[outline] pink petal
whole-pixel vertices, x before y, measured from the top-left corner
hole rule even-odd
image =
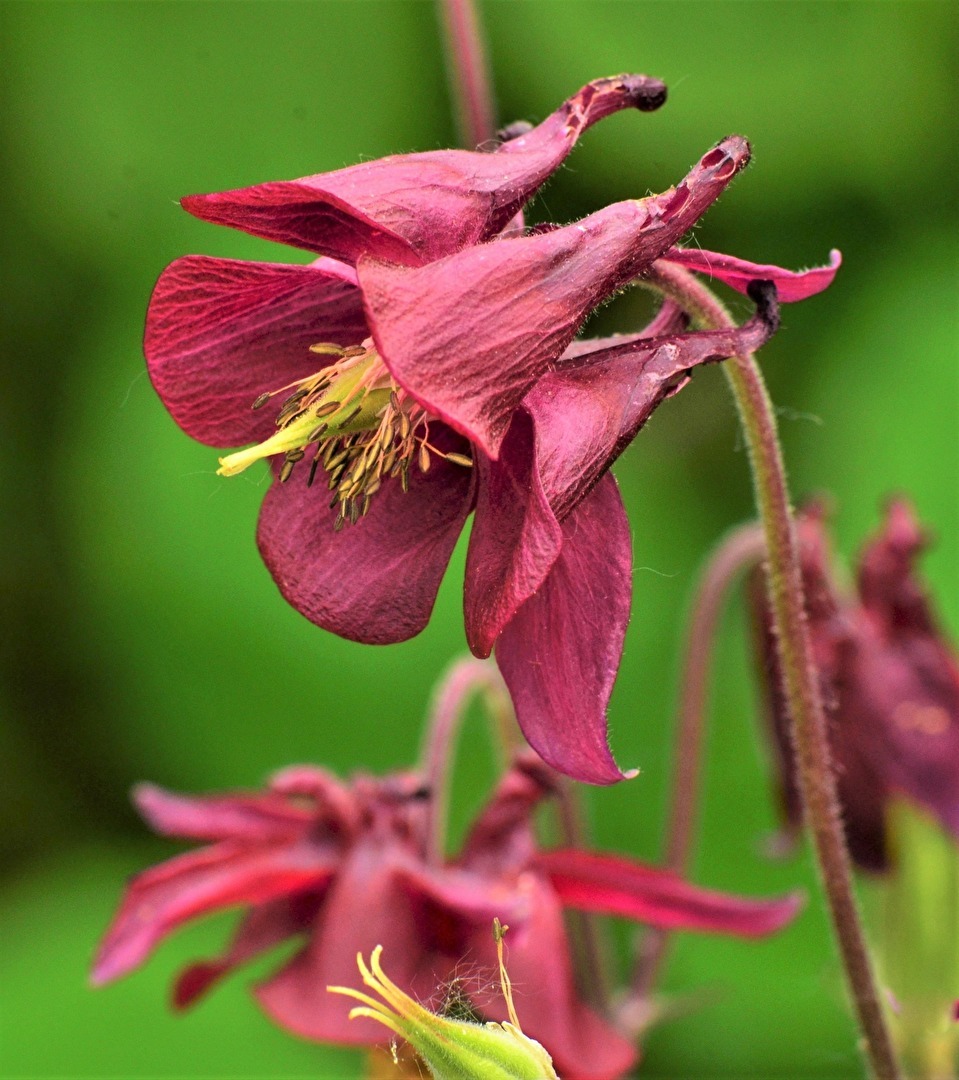
[[[555,772],[530,750],[522,751],[497,785],[495,792],[474,820],[462,848],[458,863],[467,868],[497,875],[512,872],[527,865],[533,856],[537,846],[533,826],[534,810],[545,796],[555,791],[557,778]]]
[[[131,881],[120,909],[100,946],[91,978],[96,986],[108,982],[139,966],[161,940],[180,925],[200,915],[241,904],[261,904],[304,889],[320,887],[333,874],[334,862],[313,842],[289,842],[266,847],[224,842],[180,856],[140,874]]]
[[[242,920],[225,955],[215,960],[197,962],[184,969],[178,977],[173,990],[174,1008],[183,1009],[192,1005],[219,981],[238,967],[294,936],[307,930],[313,921],[322,898],[322,891],[310,891],[289,897],[284,897],[253,909]]]
[[[788,924],[802,907],[803,898],[797,893],[770,900],[756,900],[698,888],[673,873],[616,856],[567,849],[540,853],[536,858],[536,867],[547,875],[564,904],[577,909],[617,915],[660,928],[726,933],[744,937],[760,937],[773,933]]]
[[[354,262],[365,253],[406,265],[417,265],[481,241],[498,233],[568,155],[580,134],[594,122],[624,107],[655,108],[665,100],[665,86],[645,76],[620,76],[588,84],[536,128],[489,153],[455,150],[392,156],[293,181],[268,183],[227,192],[186,197],[182,202],[185,209],[202,219],[238,228],[257,236]]]
[[[772,280],[776,285],[779,302],[793,302],[802,300],[821,292],[830,286],[841,264],[842,256],[836,248],[831,251],[829,265],[802,271],[790,271],[771,264],[756,264],[735,257],[694,248],[677,248],[672,249],[662,257],[668,261],[694,271],[716,278],[741,293],[746,293],[749,283],[756,280]]]
[[[315,815],[278,795],[187,796],[167,791],[155,785],[144,783],[134,787],[133,798],[139,811],[154,831],[164,835],[196,840],[211,841],[232,839],[253,842],[287,838],[303,830]]]
[[[489,657],[497,637],[521,605],[541,586],[562,548],[562,530],[547,501],[535,467],[532,426],[528,416],[518,413],[503,445],[500,460],[494,463],[480,454],[477,462],[479,477],[476,512],[467,555],[464,598],[466,635],[470,647],[476,656]]]
[[[630,609],[631,587],[630,529],[614,478],[608,473],[563,523],[563,550],[541,589],[522,606],[500,636],[496,649],[497,661],[512,696],[519,723],[529,743],[550,765],[573,778],[593,783],[607,784],[625,778],[610,754],[606,738],[606,710],[618,668]]]
[[[442,576],[473,501],[473,470],[435,457],[428,473],[411,468],[409,492],[403,493],[398,478],[388,479],[372,499],[367,516],[337,532],[332,528],[337,511],[328,508],[328,492],[322,483],[308,489],[303,474],[294,473],[286,484],[273,483],[263,502],[257,536],[260,552],[285,599],[310,621],[342,637],[366,643],[383,644],[407,640],[427,625]],[[442,432],[433,434],[434,444],[442,440]]]
[[[645,200],[616,203],[572,225],[539,234],[480,245],[415,270],[366,257],[357,266],[370,326],[378,350],[397,381],[428,409],[483,448],[490,457],[496,458],[513,413],[534,382],[560,357],[591,310],[651,264],[694,224],[749,158],[748,143],[732,136],[706,155],[677,189]]]
[[[252,403],[262,392],[278,389],[321,368],[309,345],[327,340],[344,345],[358,344],[367,334],[358,289],[327,259],[322,267],[277,265],[188,255],[165,268],[155,287],[148,310],[144,346],[151,380],[172,417],[190,436],[212,446],[234,446],[262,440],[273,432],[276,409],[251,410]]]
[[[654,337],[674,336],[686,331],[689,324],[689,318],[678,305],[669,300],[665,300],[648,325],[640,332],[629,334],[618,333],[601,338],[582,338],[572,341],[557,362],[560,366],[581,356],[617,346],[624,346]]]
[[[351,1000],[328,992],[327,985],[358,986],[357,952],[368,958],[375,945],[383,945],[385,966],[392,980],[408,991],[427,947],[418,926],[413,899],[396,870],[410,861],[399,845],[369,841],[355,846],[328,893],[308,945],[256,991],[258,1000],[273,1020],[302,1038],[349,1045],[384,1044],[390,1037],[380,1025],[368,1020],[348,1021]]]
[[[676,336],[650,339],[628,339],[591,353],[581,350],[541,378],[524,400],[523,407],[534,417],[536,436],[536,459],[541,483],[553,512],[562,520],[635,437],[657,406],[687,385],[691,373],[697,366],[760,348],[778,326],[778,310],[766,294],[755,317],[738,330],[680,334]]]

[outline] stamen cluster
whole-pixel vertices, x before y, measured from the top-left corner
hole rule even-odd
[[[278,453],[285,457],[278,478],[282,484],[289,480],[297,464],[306,458],[308,447],[316,445],[311,461],[306,485],[312,487],[319,467],[327,474],[328,488],[334,493],[329,508],[340,507],[333,527],[338,530],[347,522],[354,524],[368,512],[371,500],[386,478],[398,478],[404,491],[408,491],[410,470],[414,462],[423,474],[430,469],[433,455],[467,468],[474,462],[463,454],[441,451],[429,441],[430,416],[417,402],[393,382],[383,362],[370,343],[345,348],[329,342],[310,346],[311,353],[336,357],[334,362],[315,374],[259,396],[251,406],[257,410],[281,392],[293,390],[282,403],[276,418],[277,433],[257,446],[222,459],[220,472],[228,475],[240,471],[257,458]]]

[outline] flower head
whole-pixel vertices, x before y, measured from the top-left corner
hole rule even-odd
[[[359,775],[348,785],[317,769],[298,766],[278,774],[264,793],[192,798],[144,785],[135,791],[138,806],[156,830],[207,844],[135,877],[97,955],[93,981],[105,983],[139,966],[162,939],[181,924],[211,911],[242,905],[248,908],[226,953],[218,959],[192,965],[178,978],[173,997],[178,1008],[188,1006],[231,970],[291,937],[303,939],[302,949],[255,990],[259,1002],[275,1021],[302,1037],[338,1043],[375,1045],[383,1041],[383,1028],[366,1017],[349,1022],[343,1003],[326,992],[326,986],[351,984],[357,955],[382,944],[397,983],[421,1002],[441,1011],[446,994],[468,1014],[501,1022],[510,1018],[503,1001],[486,990],[498,967],[497,948],[488,929],[495,917],[510,926],[510,976],[524,1031],[549,1049],[559,1073],[585,1079],[621,1076],[636,1059],[634,1044],[577,997],[562,910],[566,907],[613,914],[661,927],[761,936],[779,929],[796,914],[797,897],[755,901],[699,889],[670,873],[617,856],[573,850],[538,850],[532,826],[532,813],[554,783],[550,771],[530,753],[515,763],[475,822],[458,857],[445,861],[428,860],[432,798],[416,772],[376,779]]]
[[[494,935],[497,945],[502,990],[510,1017],[509,1021],[480,1023],[433,1013],[419,1005],[386,976],[380,964],[381,946],[374,948],[368,968],[361,954],[357,954],[357,964],[364,983],[378,994],[381,1000],[349,987],[328,987],[328,991],[357,999],[362,1005],[350,1009],[349,1020],[364,1016],[377,1021],[411,1044],[425,1062],[436,1080],[455,1077],[466,1080],[556,1080],[550,1055],[543,1046],[523,1033],[513,1003],[511,988],[502,953],[503,934],[508,929],[494,919]]]
[[[838,588],[833,575],[823,506],[807,507],[798,522],[811,643],[829,717],[829,730],[849,846],[856,863],[868,870],[886,870],[890,860],[886,816],[893,799],[900,795],[931,812],[948,832],[959,838],[959,662],[940,631],[927,594],[914,573],[914,562],[927,542],[908,503],[894,499],[888,506],[883,530],[866,546],[860,558],[855,596]],[[766,609],[758,604],[762,661],[766,670],[786,818],[793,831],[800,825],[801,807]]]
[[[655,108],[666,98],[663,84],[643,76],[623,76],[589,83],[544,122],[487,152],[447,151],[391,157],[318,176],[182,200],[185,208],[204,219],[300,247],[321,257],[310,265],[276,265],[192,256],[175,261],[158,280],[147,316],[145,347],[152,382],[176,421],[192,436],[214,446],[253,445],[221,458],[221,472],[230,475],[263,457],[274,462],[275,481],[265,497],[257,534],[261,553],[286,600],[315,623],[350,640],[384,644],[412,637],[428,623],[440,580],[467,517],[474,512],[465,585],[465,634],[477,657],[496,649],[528,741],[555,767],[580,779],[607,784],[623,777],[607,746],[605,712],[620,656],[632,594],[629,529],[610,466],[660,403],[686,385],[696,366],[759,347],[776,327],[775,289],[793,301],[825,288],[838,266],[800,274],[674,246],[750,159],[748,142],[735,135],[712,147],[677,186],[659,195],[616,203],[570,225],[524,232],[516,215],[592,123],[624,107]],[[692,334],[669,303],[645,332],[597,342],[573,341],[588,314],[663,257],[709,273],[754,296],[758,315],[738,330]]]

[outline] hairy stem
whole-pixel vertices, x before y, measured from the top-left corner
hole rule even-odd
[[[480,22],[472,0],[438,0],[445,37],[448,72],[452,95],[455,101],[458,124],[462,143],[469,148],[474,148],[494,137],[496,128],[493,94]]]
[[[898,1080],[901,1074],[881,1003],[853,889],[851,867],[844,836],[819,687],[810,652],[798,547],[774,411],[757,363],[750,354],[729,360],[723,367],[736,402],[749,453],[757,505],[765,537],[769,597],[805,813],[853,1005],[864,1039],[864,1048],[876,1080]],[[719,329],[736,325],[720,301],[690,273],[660,260],[654,264],[648,283],[676,302],[704,329]]]
[[[691,613],[682,673],[681,690],[674,740],[673,775],[665,842],[665,866],[682,876],[688,876],[699,806],[712,650],[717,626],[727,592],[742,571],[764,558],[765,546],[762,529],[754,522],[733,529],[712,553],[700,577]],[[667,952],[670,935],[669,931],[652,929],[644,935],[633,982],[633,992],[644,1000],[651,994]]]

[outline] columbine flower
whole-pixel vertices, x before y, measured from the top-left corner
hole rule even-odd
[[[822,683],[850,853],[862,868],[877,871],[886,869],[889,862],[886,820],[888,806],[898,794],[928,809],[953,836],[959,837],[959,666],[953,651],[941,635],[928,598],[912,567],[926,541],[907,502],[896,500],[889,505],[883,530],[864,550],[859,563],[857,596],[840,591],[833,580],[823,506],[809,507],[798,520],[810,635],[815,661]],[[793,833],[800,826],[801,808],[768,621],[761,636],[778,754],[785,815]]]
[[[250,907],[224,956],[190,966],[178,979],[173,995],[177,1007],[189,1005],[227,972],[291,937],[306,938],[302,949],[255,990],[258,1000],[274,1020],[302,1037],[337,1043],[375,1045],[383,1040],[382,1029],[367,1019],[349,1023],[343,1004],[326,993],[326,986],[352,982],[356,955],[383,945],[396,981],[423,1003],[442,1011],[444,995],[485,1020],[506,1020],[503,1004],[484,989],[498,962],[489,929],[494,917],[510,925],[510,972],[525,1032],[548,1048],[560,1074],[599,1080],[622,1075],[637,1058],[633,1044],[577,997],[563,917],[564,907],[614,914],[656,926],[761,937],[789,922],[799,906],[795,896],[765,901],[738,898],[697,888],[670,873],[617,856],[573,850],[538,851],[532,827],[533,810],[551,788],[550,773],[531,753],[510,770],[474,824],[458,858],[439,864],[427,862],[431,801],[419,774],[397,774],[379,780],[362,776],[345,785],[319,769],[298,766],[277,775],[266,793],[197,798],[174,795],[147,785],[136,790],[136,803],[153,827],[163,833],[209,843],[134,878],[98,953],[93,978],[101,984],[140,966],[161,939],[183,923],[208,912],[238,905]]]
[[[374,948],[368,968],[361,954],[357,954],[357,964],[365,985],[374,990],[381,1000],[349,987],[328,987],[328,991],[354,998],[363,1004],[350,1009],[349,1020],[364,1016],[375,1020],[411,1044],[426,1064],[435,1080],[557,1080],[550,1055],[545,1048],[522,1031],[514,1006],[510,982],[503,958],[503,935],[507,928],[494,919],[494,936],[497,945],[501,987],[510,1019],[504,1023],[489,1022],[482,1024],[435,1014],[419,1005],[386,976],[380,964],[381,946]]]
[[[391,157],[331,173],[182,200],[190,213],[321,255],[309,266],[276,265],[192,256],[175,261],[160,277],[148,311],[145,348],[152,380],[169,411],[188,433],[212,446],[254,444],[221,459],[221,473],[234,474],[260,458],[272,458],[277,476],[264,501],[257,534],[261,553],[285,598],[314,623],[351,640],[382,644],[411,638],[427,624],[443,572],[468,514],[475,511],[465,583],[465,630],[473,653],[487,657],[495,646],[528,740],[552,765],[580,779],[607,783],[622,778],[605,742],[605,711],[620,655],[630,603],[629,527],[609,467],[660,402],[680,389],[696,366],[762,345],[776,325],[770,292],[759,295],[760,315],[738,331],[690,334],[670,304],[642,334],[596,343],[571,343],[589,312],[664,256],[746,290],[751,282],[772,280],[785,299],[800,299],[827,286],[837,266],[801,274],[674,246],[749,160],[747,141],[734,135],[711,149],[676,188],[649,198],[616,203],[571,225],[522,235],[516,215],[592,123],[624,107],[655,108],[666,98],[663,84],[639,75],[591,82],[540,125],[486,152],[449,151]]]

